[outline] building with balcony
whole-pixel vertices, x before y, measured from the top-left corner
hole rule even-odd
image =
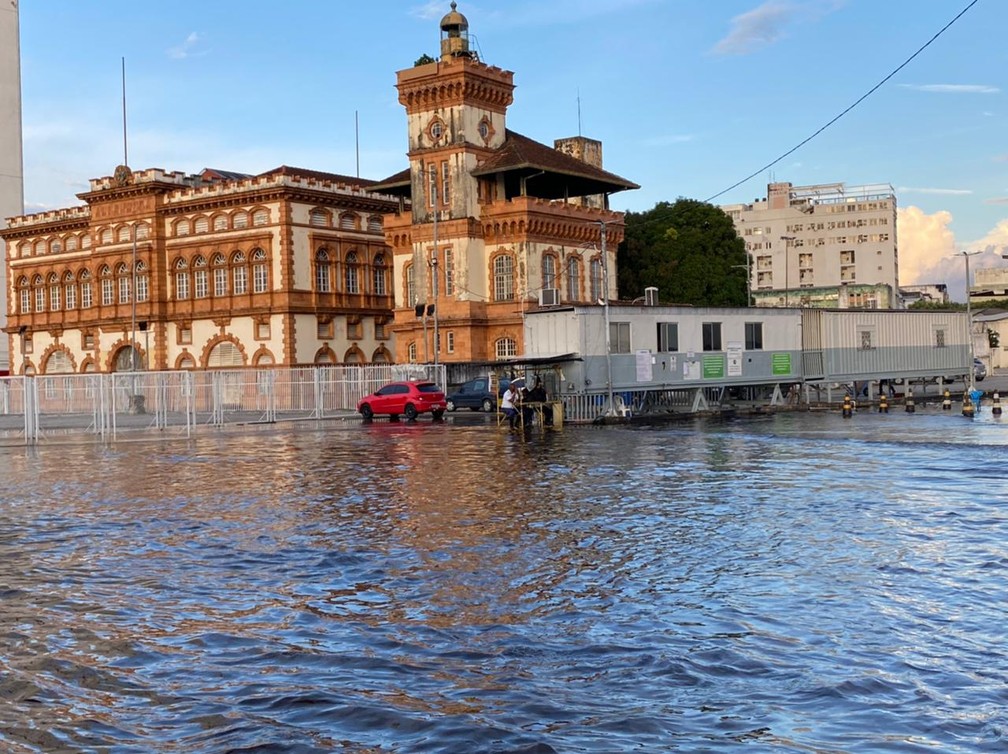
[[[749,259],[751,289],[756,306],[824,306],[844,308],[895,308],[899,307],[898,260],[896,229],[897,202],[892,186],[885,184],[850,186],[840,183],[796,187],[786,182],[768,184],[767,197],[748,204],[725,205],[721,207],[732,219],[737,231],[744,241]]]
[[[39,374],[341,363],[391,362],[392,259],[382,233],[382,216],[397,206],[399,200],[372,192],[369,181],[285,166],[256,176],[212,170],[193,175],[154,169],[134,172],[120,165],[113,176],[93,179],[79,206],[12,218],[6,231],[8,276],[12,297],[7,328],[13,373]]]
[[[400,209],[385,218],[385,236],[394,254],[396,361],[428,360],[461,363],[486,362],[523,355],[525,348],[524,313],[535,307],[616,299],[616,249],[623,236],[623,215],[608,208],[608,195],[638,185],[602,169],[601,143],[581,137],[558,140],[551,148],[507,128],[506,113],[513,100],[513,73],[482,62],[469,44],[468,23],[452,2],[451,11],[441,21],[441,58],[396,73],[400,103],[406,108],[409,167],[373,188],[402,197]]]

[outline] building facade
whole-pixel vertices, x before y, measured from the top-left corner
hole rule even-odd
[[[13,372],[38,374],[340,363],[391,362],[392,260],[382,232],[382,218],[399,200],[372,193],[369,181],[285,166],[256,176],[209,170],[194,176],[154,169],[134,172],[121,165],[112,176],[92,180],[80,206],[12,218],[5,232],[11,300],[8,329]]]
[[[973,280],[968,291],[970,303],[974,306],[991,302],[1008,300],[1008,267],[978,268],[973,273]]]
[[[518,356],[524,352],[524,314],[538,306],[616,298],[616,249],[623,236],[622,214],[608,210],[608,194],[638,186],[601,168],[601,143],[580,137],[560,140],[552,148],[507,129],[506,116],[513,99],[513,73],[481,62],[469,45],[467,19],[453,7],[441,21],[441,59],[397,72],[398,101],[406,108],[409,168],[379,183],[376,189],[399,195],[403,205],[385,219],[385,234],[395,258],[395,319],[396,361],[486,362]]]
[[[19,37],[18,0],[0,5],[0,232],[5,226],[6,218],[23,214],[23,174]],[[8,285],[0,286],[0,329],[6,326],[7,316]],[[9,367],[8,338],[0,338],[0,374],[6,373]],[[0,260],[6,259],[4,241],[0,237]]]
[[[855,308],[897,308],[899,304],[898,249],[896,231],[897,202],[893,188],[886,184],[851,186],[839,183],[795,187],[789,182],[768,184],[766,198],[747,204],[725,205],[721,207],[732,219],[737,231],[746,243],[751,290],[757,306],[820,306],[820,301],[836,306]],[[849,294],[841,289],[858,286],[857,293]]]

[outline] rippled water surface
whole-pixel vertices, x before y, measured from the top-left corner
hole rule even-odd
[[[670,751],[985,752],[1008,749],[1008,483],[1008,422],[943,415],[792,415],[647,428],[573,428],[525,440],[484,425],[379,423],[322,431],[272,431],[181,440],[3,449],[0,513],[0,752],[655,752]]]

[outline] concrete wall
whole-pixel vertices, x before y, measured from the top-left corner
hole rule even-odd
[[[0,227],[5,226],[7,217],[23,214],[23,174],[18,1],[0,4]],[[7,325],[7,303],[10,285],[6,272],[4,240],[0,239],[0,265],[3,269],[4,284],[0,289],[0,328]],[[8,339],[4,336],[0,341],[0,371],[8,370],[9,366]]]

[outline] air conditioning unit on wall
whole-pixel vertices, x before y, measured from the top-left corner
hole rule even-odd
[[[556,306],[560,304],[559,290],[555,288],[546,288],[541,290],[539,301],[541,306]]]

